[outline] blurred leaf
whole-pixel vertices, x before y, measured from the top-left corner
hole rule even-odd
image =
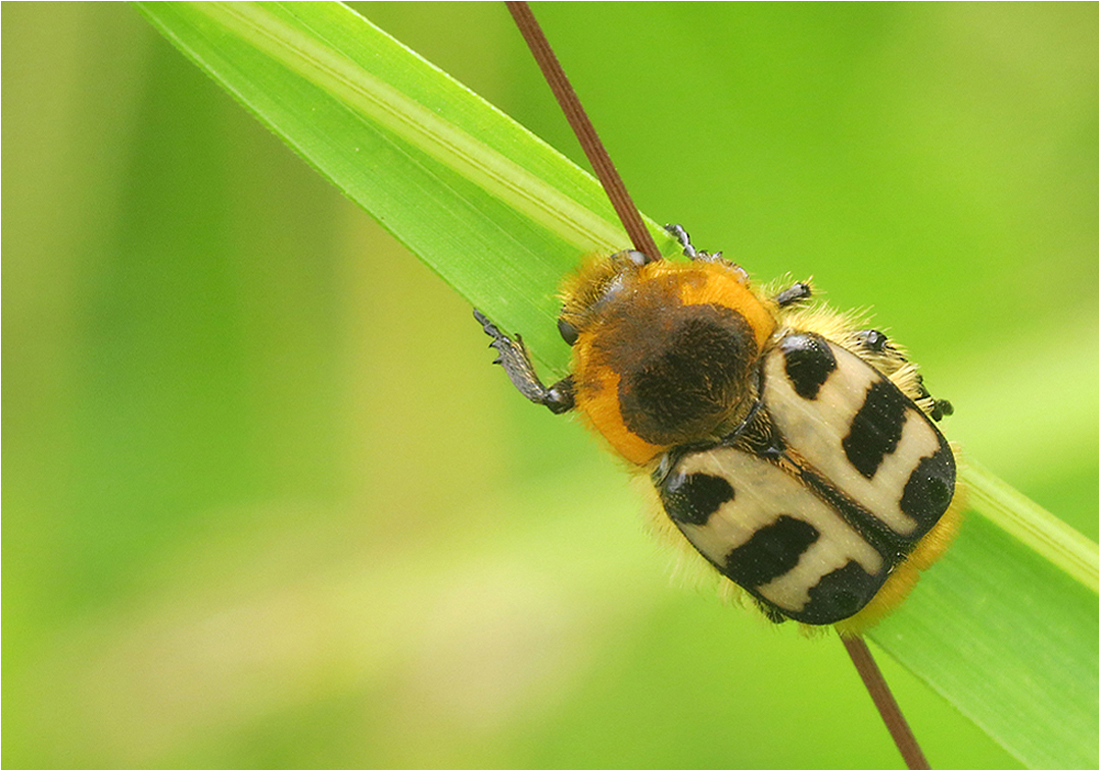
[[[556,309],[551,296],[562,274],[574,266],[578,252],[622,248],[627,243],[596,181],[503,114],[342,5],[313,3],[284,5],[140,4],[144,14],[159,30],[352,199],[364,207],[455,288],[509,330],[523,329],[535,354],[560,367],[565,354],[552,323]],[[1033,766],[1091,766],[1097,761],[1097,547],[983,471],[962,472],[972,490],[972,511],[954,547],[924,578],[907,604],[873,631],[872,638],[929,683],[1022,761]],[[666,254],[676,246],[651,224]]]
[[[155,26],[292,147],[466,297],[507,330],[524,329],[528,345],[549,363],[561,366],[567,353],[554,328],[557,311],[553,296],[562,275],[575,266],[578,253],[621,249],[630,244],[598,182],[521,126],[344,6],[336,4],[212,4],[139,7]],[[657,225],[650,224],[660,247],[670,254],[677,246]]]

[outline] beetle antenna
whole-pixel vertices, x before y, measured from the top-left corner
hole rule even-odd
[[[531,10],[527,2],[508,0],[506,4],[556,98],[615,210],[635,249],[654,261],[661,258],[652,235],[645,226],[638,211],[623,182]]]

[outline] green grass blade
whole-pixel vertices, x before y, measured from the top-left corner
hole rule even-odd
[[[941,693],[1025,765],[1038,768],[1083,768],[1097,765],[1098,606],[1096,546],[977,465],[972,463],[962,474],[970,490],[970,508],[958,538],[941,561],[926,572],[907,603],[871,631],[869,637]]]
[[[967,477],[970,504],[1000,527],[1095,593],[1099,578],[1097,546],[1087,538],[1031,501],[975,462],[968,461]]]
[[[140,4],[142,12],[160,31],[353,200],[365,208],[456,289],[508,329],[523,329],[534,353],[549,364],[561,366],[567,354],[554,329],[556,284],[583,251],[622,248],[628,244],[595,180],[491,106],[351,11],[336,4]],[[873,639],[947,698],[1023,762],[1035,766],[1095,766],[1097,761],[1097,547],[975,466],[964,473],[972,491],[971,511],[955,545],[924,577],[907,603],[872,632]],[[666,255],[677,247],[650,223]]]
[[[630,245],[605,194],[594,179],[495,108],[340,4],[180,4],[138,6],[159,30],[341,190],[370,213],[443,278],[506,329],[527,329],[527,344],[547,363],[560,367],[567,355],[553,324],[557,310],[552,298],[562,275],[574,266],[579,253],[620,249]],[[676,251],[675,243],[653,222],[648,223],[665,254]]]

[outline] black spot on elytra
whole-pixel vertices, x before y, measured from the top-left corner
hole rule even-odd
[[[868,390],[863,404],[852,420],[849,433],[841,442],[849,461],[867,479],[873,478],[885,456],[894,452],[900,440],[910,402],[898,389],[884,378],[874,382]]]
[[[869,575],[856,561],[850,561],[844,566],[825,575],[808,592],[810,600],[802,610],[792,615],[796,620],[812,624],[827,624],[834,623],[854,615],[868,603],[881,586],[885,579],[885,575]]]
[[[787,376],[798,395],[807,400],[815,399],[821,387],[838,366],[834,355],[825,340],[816,335],[802,334],[792,334],[784,338],[779,346],[785,357],[785,368]]]
[[[732,550],[727,556],[722,572],[737,584],[747,588],[759,587],[786,573],[796,566],[804,551],[819,538],[820,533],[813,525],[803,520],[784,514],[771,523],[756,530],[748,541]]]
[[[939,449],[931,456],[922,459],[910,475],[906,485],[899,505],[902,511],[918,522],[918,530],[914,537],[920,537],[937,522],[949,505],[954,493],[956,470],[954,458],[950,449],[941,436]]]
[[[725,478],[704,473],[689,474],[677,473],[670,476],[661,490],[661,499],[667,513],[675,521],[688,524],[705,525],[712,514],[716,513],[723,504],[734,499],[735,491]]]

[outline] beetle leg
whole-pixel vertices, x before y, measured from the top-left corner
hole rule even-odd
[[[675,224],[665,225],[665,230],[675,237],[680,244],[683,250],[683,254],[693,261],[714,262],[726,262],[732,265],[729,261],[724,260],[720,251],[712,254],[704,250],[697,250],[690,241],[690,237],[681,225]]]
[[[677,239],[683,250],[683,254],[692,260],[698,259],[700,255],[691,243],[689,236],[682,226],[678,224],[665,224],[664,229]]]
[[[692,244],[689,236],[682,226],[677,224],[667,224],[664,229],[677,239],[683,250],[683,254],[693,261],[722,263],[738,273],[740,282],[748,284],[749,275],[738,265],[732,261],[724,258],[721,250],[712,254],[704,250],[696,249]]]
[[[574,400],[572,376],[568,376],[549,387],[544,386],[536,374],[528,352],[519,335],[513,340],[502,332],[479,311],[475,309],[473,314],[485,331],[494,340],[489,345],[499,353],[493,363],[500,364],[505,370],[513,384],[522,395],[534,403],[543,405],[558,415],[574,408]]]
[[[807,283],[799,282],[778,293],[772,299],[779,307],[784,308],[801,302],[811,297],[811,288]]]
[[[892,344],[884,333],[878,330],[866,329],[852,333],[852,339],[855,345],[853,351],[891,378],[908,363],[905,355]],[[945,416],[953,414],[954,408],[950,401],[933,397],[924,384],[922,376],[918,373],[912,373],[912,391],[907,394],[934,420],[939,421]]]

